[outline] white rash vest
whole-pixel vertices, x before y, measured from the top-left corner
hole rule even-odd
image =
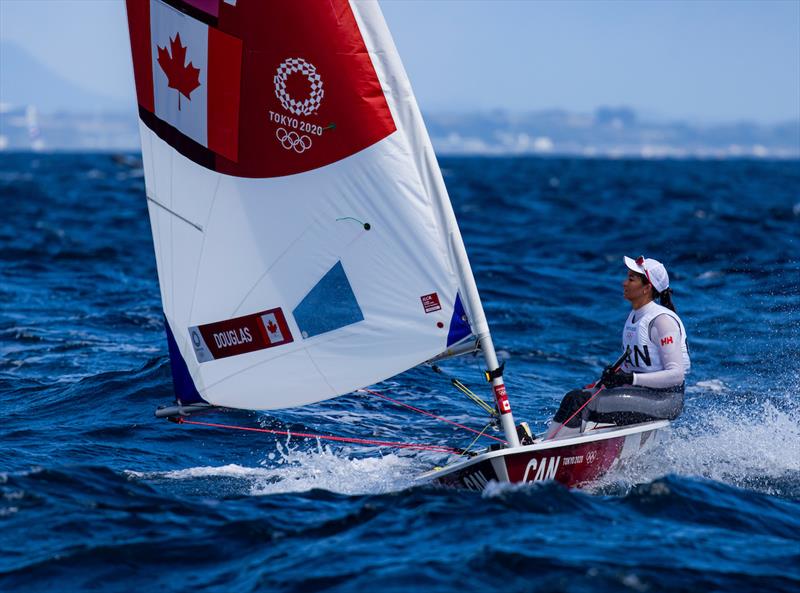
[[[622,371],[634,373],[633,385],[658,389],[678,386],[682,384],[691,366],[688,351],[685,328],[679,317],[672,311],[654,302],[651,302],[638,309],[631,311],[623,329],[623,348],[628,354],[622,366]]]

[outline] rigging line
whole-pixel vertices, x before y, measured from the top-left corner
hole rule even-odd
[[[467,447],[463,449],[462,456],[466,456],[470,455],[469,451],[481,436],[485,436],[484,435],[485,431],[495,422],[489,422],[475,438],[470,443]],[[485,435],[486,437],[490,435]]]
[[[481,400],[473,396],[474,395],[457,382],[453,380],[452,385],[455,387],[462,393],[471,401],[480,407],[484,411],[486,411],[490,415],[494,415],[494,411],[490,408]]]
[[[464,394],[469,399],[489,414],[490,416],[495,417],[498,415],[495,409],[493,408],[468,388],[458,379],[452,379],[451,384]]]
[[[451,376],[451,384],[464,394],[469,399],[487,413],[491,418],[497,418],[499,415],[496,409],[492,407],[486,402],[472,391],[462,382],[457,378]],[[449,374],[442,370],[439,366],[434,364],[431,368],[435,372],[449,376]]]
[[[577,410],[566,420],[560,424],[554,433],[548,440],[554,439],[563,427],[575,417],[579,413],[599,394],[605,389],[605,385],[602,384],[602,378],[585,388],[587,389],[593,389],[599,382],[600,386],[582,406]],[[619,370],[624,363],[628,353],[625,351],[613,364],[608,367],[615,373]]]
[[[579,413],[601,392],[606,388],[602,384],[599,389],[579,408],[566,420],[560,424],[556,430],[553,434],[548,440],[551,440],[555,438],[563,427],[569,422]]]
[[[182,417],[175,417],[172,421],[179,424],[187,424],[227,429],[273,434],[278,435],[291,437],[292,436],[368,445],[386,446],[388,447],[434,451],[459,455],[461,451],[456,449],[442,445],[433,445],[417,443],[406,443],[330,435],[324,435],[259,428],[204,422],[188,420]]]
[[[345,216],[347,217],[342,217],[336,218],[336,221],[351,220],[356,222],[363,226],[364,230],[370,230],[371,226],[369,222],[364,222],[356,218],[349,216]]]
[[[201,232],[203,232],[203,227],[189,220],[163,204],[160,202],[149,196],[146,196],[147,200],[158,206],[164,210],[188,224],[196,229]]]
[[[384,399],[422,414],[426,415],[468,431],[479,435],[484,431],[478,431],[474,429],[423,410],[371,390],[367,389],[361,389],[356,391],[368,393]],[[484,434],[483,436],[505,444],[506,441],[488,434]]]

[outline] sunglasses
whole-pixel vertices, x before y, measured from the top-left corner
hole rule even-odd
[[[644,256],[639,256],[635,261],[636,264],[642,267],[647,278],[649,283],[652,284],[652,282],[650,278],[649,273],[645,265],[645,260]]]

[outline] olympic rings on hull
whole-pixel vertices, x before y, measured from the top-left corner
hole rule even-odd
[[[294,131],[287,131],[285,128],[281,127],[276,130],[276,137],[284,148],[288,150],[293,150],[299,154],[304,152],[311,147],[312,143],[311,138],[306,134],[301,135]]]

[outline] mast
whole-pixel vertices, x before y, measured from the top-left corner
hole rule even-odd
[[[508,447],[516,447],[520,445],[510,405],[485,314],[452,206],[434,150],[408,78],[390,33],[377,2],[358,0],[353,0],[352,5],[362,33],[371,51],[372,61],[382,80],[391,80],[391,92],[387,93],[387,101],[395,119],[401,121],[413,159],[423,185],[430,196],[439,221],[448,240],[451,261],[455,264],[455,271],[472,327],[482,350]]]
[[[457,272],[464,295],[466,309],[469,313],[473,328],[483,354],[488,376],[490,379],[504,434],[510,448],[519,447],[520,445],[510,403],[508,399],[506,389],[486,318],[477,287],[460,233],[457,227],[450,234],[451,242],[457,265]]]

